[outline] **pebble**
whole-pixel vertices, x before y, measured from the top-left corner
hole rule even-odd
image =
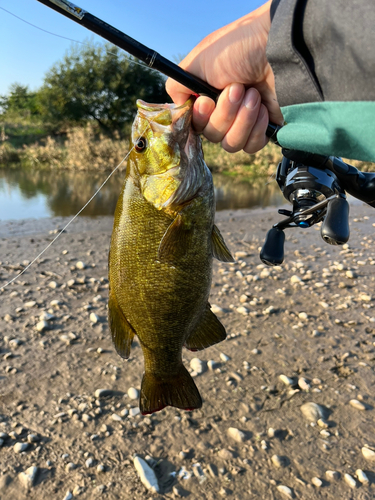
[[[305,378],[301,377],[298,380],[298,386],[299,386],[301,390],[308,391],[309,391],[311,387],[307,380]]]
[[[356,488],[356,482],[355,480],[350,474],[346,473],[344,475],[344,479],[347,484],[352,488]]]
[[[133,460],[134,465],[137,472],[141,481],[146,488],[151,491],[155,493],[159,493],[159,487],[157,479],[155,474],[153,470],[147,463],[147,462],[140,457],[136,455]]]
[[[220,359],[224,362],[228,362],[231,358],[225,354],[224,353],[220,353]]]
[[[14,452],[16,453],[20,453],[27,450],[29,447],[29,443],[23,443],[17,442],[13,447]]]
[[[69,472],[75,469],[76,468],[76,464],[72,463],[74,462],[70,462],[65,466],[65,470],[68,472]]]
[[[353,271],[350,270],[346,271],[346,277],[350,279],[354,279],[357,278],[357,274]]]
[[[86,468],[90,468],[94,466],[94,459],[91,457],[89,457],[85,462],[85,464]]]
[[[139,396],[139,392],[136,388],[132,387],[130,387],[127,392],[128,395],[130,399],[135,400],[137,400]]]
[[[340,473],[336,471],[328,470],[327,470],[325,474],[326,474],[327,479],[330,481],[338,481],[340,477]]]
[[[73,279],[71,279],[67,281],[67,286],[70,288],[74,286],[75,284],[75,280]]]
[[[139,407],[134,407],[129,409],[129,416],[133,417],[138,415],[140,414],[140,410]]]
[[[322,406],[312,402],[307,402],[300,407],[300,409],[304,416],[309,420],[313,422],[317,422],[320,419],[324,419],[326,414],[326,409]]]
[[[358,479],[362,484],[367,485],[369,484],[369,479],[363,470],[359,469],[357,469],[355,473]]]
[[[30,443],[35,443],[39,441],[40,441],[40,437],[38,435],[34,434],[28,434],[27,437],[27,441]]]
[[[353,407],[359,410],[363,411],[367,409],[367,406],[363,403],[355,399],[353,399],[349,401],[349,404]]]
[[[77,269],[82,270],[86,268],[87,267],[85,263],[81,261],[78,261],[75,266]]]
[[[105,472],[105,466],[102,464],[98,464],[96,468],[97,472],[101,473]]]
[[[365,459],[372,461],[375,461],[375,451],[367,447],[362,447],[361,451]]]
[[[249,310],[249,309],[244,306],[241,306],[237,307],[236,311],[241,314],[244,315],[248,315],[250,311]]]
[[[229,427],[227,431],[229,437],[240,443],[245,441],[246,439],[246,434],[242,431],[236,428],[232,427]]]
[[[31,488],[34,485],[37,474],[39,470],[37,466],[31,466],[24,472],[19,473],[18,477],[23,486],[27,489]]]
[[[111,389],[97,389],[95,392],[95,398],[99,399],[102,398],[106,397],[114,395],[113,394],[113,390]]]
[[[300,312],[298,315],[299,319],[303,320],[307,320],[308,318],[308,316],[306,312]]]
[[[284,485],[281,485],[281,484],[277,486],[277,490],[281,493],[285,495],[288,498],[293,498],[294,496],[292,489]]]
[[[320,427],[324,429],[328,429],[330,427],[329,422],[324,419],[318,419],[317,423],[319,427]]]
[[[94,324],[98,323],[100,319],[98,315],[92,312],[89,317],[90,321]]]
[[[190,362],[190,366],[192,370],[196,372],[197,374],[201,374],[205,372],[206,370],[206,366],[205,362],[204,362],[198,358],[193,358]]]
[[[271,460],[274,465],[279,468],[284,467],[286,464],[286,460],[282,457],[279,456],[275,454],[273,456],[272,454]]]
[[[298,276],[297,275],[293,275],[290,280],[292,284],[300,284],[302,283],[302,279]]]
[[[122,420],[121,416],[117,415],[119,414],[114,413],[111,415],[111,419],[114,421],[121,422]]]
[[[234,458],[234,453],[229,450],[225,448],[223,448],[218,452],[218,456],[223,459],[226,460],[230,460]]]
[[[40,321],[46,320],[44,321],[50,321],[54,319],[55,317],[54,315],[49,313],[45,311],[43,311],[39,317]]]
[[[219,306],[215,304],[212,304],[211,307],[211,311],[215,314],[222,313],[224,312],[223,308],[222,308]]]
[[[218,368],[219,368],[220,365],[221,364],[213,360],[209,360],[207,363],[207,366],[210,371],[212,371]]]
[[[29,301],[25,303],[24,302],[24,306],[27,308],[31,308],[35,306],[37,304],[36,301]]]
[[[318,488],[320,488],[321,487],[323,483],[321,479],[317,477],[313,477],[311,481],[313,485],[317,487]]]
[[[59,286],[58,285],[56,281],[52,281],[48,283],[48,286],[53,289],[55,289]]]
[[[290,386],[294,385],[294,380],[292,378],[285,376],[287,375],[281,374],[279,377],[279,378],[286,386]]]
[[[48,329],[49,325],[48,325],[47,321],[43,320],[37,323],[36,327],[35,327],[38,332],[41,332],[47,329]]]
[[[61,305],[61,301],[55,299],[51,301],[50,302],[50,306],[53,307],[57,307]]]

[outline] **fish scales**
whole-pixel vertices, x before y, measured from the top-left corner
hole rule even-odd
[[[116,207],[109,259],[109,322],[115,347],[122,357],[128,357],[134,335],[138,336],[143,351],[145,372],[143,377],[140,396],[140,408],[143,415],[171,406],[189,410],[202,406],[202,400],[194,382],[182,363],[182,349],[184,345],[192,350],[199,350],[225,339],[225,329],[210,309],[208,301],[212,275],[212,256],[231,262],[232,257],[214,223],[215,201],[211,174],[204,162],[199,137],[193,133],[190,125],[193,100],[189,100],[184,106],[162,105],[150,105],[138,100],[138,113],[133,126],[132,140],[135,147],[129,157],[124,185]]]

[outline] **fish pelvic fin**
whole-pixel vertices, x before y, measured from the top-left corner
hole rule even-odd
[[[212,232],[212,253],[215,258],[220,261],[225,262],[235,262],[235,261],[222,236],[217,226],[214,224]]]
[[[139,406],[142,414],[145,415],[159,411],[168,406],[174,407],[189,411],[196,409],[201,408],[202,404],[202,400],[198,390],[192,378],[186,368],[181,364],[177,373],[172,375],[169,380],[159,377],[152,373],[145,372],[142,381]]]
[[[125,317],[115,297],[110,293],[108,305],[108,320],[112,336],[112,340],[117,352],[121,357],[126,359],[129,358],[131,346],[135,333],[132,327]]]
[[[189,336],[185,343],[186,348],[192,351],[196,351],[204,349],[225,340],[226,336],[226,330],[215,314],[211,310],[208,302],[202,319],[195,331]]]

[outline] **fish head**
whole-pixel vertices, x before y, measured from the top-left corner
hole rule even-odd
[[[190,97],[181,107],[174,104],[148,104],[141,100],[137,101],[138,111],[132,127],[132,150],[129,157],[129,175],[136,179],[144,197],[159,210],[175,204],[184,203],[199,187],[199,182],[190,182],[197,177],[195,173],[197,160],[202,162],[203,158],[199,136],[193,131],[191,126],[194,98]]]

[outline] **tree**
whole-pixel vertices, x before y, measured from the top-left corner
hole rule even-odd
[[[59,127],[66,125],[83,123],[88,120],[96,120],[103,129],[109,132],[119,131],[121,133],[133,120],[135,112],[135,101],[139,98],[149,102],[165,102],[168,98],[164,88],[165,80],[163,76],[141,64],[134,58],[130,57],[116,47],[110,44],[101,45],[90,43],[83,46],[73,45],[61,62],[56,63],[47,74],[43,85],[38,94],[41,111],[47,121],[54,123]]]
[[[18,116],[22,118],[29,118],[39,114],[37,95],[36,93],[31,93],[27,85],[25,86],[18,83],[13,83],[9,89],[9,95],[5,96],[0,96],[0,104],[1,114],[5,117],[9,118],[10,117]]]

